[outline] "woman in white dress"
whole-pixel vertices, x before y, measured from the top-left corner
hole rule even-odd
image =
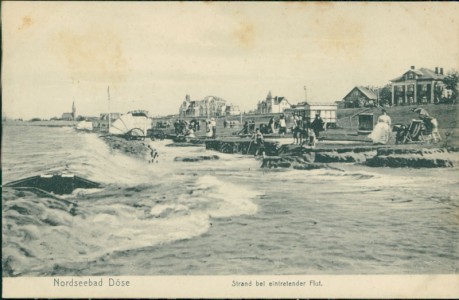
[[[212,124],[210,120],[206,122],[206,136],[208,139],[212,138],[213,135]]]
[[[373,144],[386,144],[388,143],[391,136],[391,119],[389,115],[388,117],[386,110],[384,109],[382,110],[382,114],[378,119],[378,121],[372,132],[368,137],[373,141]]]

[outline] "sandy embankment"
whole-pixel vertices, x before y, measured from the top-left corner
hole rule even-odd
[[[149,148],[149,144],[147,140],[143,141],[139,140],[126,140],[125,138],[113,136],[105,135],[107,136],[101,136],[101,139],[107,143],[112,151],[116,151],[127,155],[135,158],[147,161],[151,159],[151,149]]]

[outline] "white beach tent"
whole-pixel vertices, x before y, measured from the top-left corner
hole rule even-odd
[[[152,126],[152,121],[148,115],[148,112],[144,111],[131,111],[126,114],[122,115],[116,120],[112,123],[109,129],[109,133],[115,135],[123,135],[130,134],[138,136],[146,136],[147,132]]]

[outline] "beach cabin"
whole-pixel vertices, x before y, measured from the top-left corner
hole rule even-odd
[[[374,117],[373,113],[362,113],[358,115],[358,133],[361,134],[368,134],[372,132],[374,125]]]
[[[336,128],[336,124],[337,106],[336,104],[311,104],[306,102],[302,102],[295,105],[290,109],[286,110],[285,112],[290,114],[293,113],[299,113],[307,120],[313,121],[317,113],[325,123],[326,128]]]

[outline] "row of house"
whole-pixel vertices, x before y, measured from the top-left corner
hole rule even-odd
[[[392,106],[403,105],[412,105],[434,103],[438,103],[443,99],[447,99],[452,96],[452,91],[445,88],[444,80],[446,77],[442,68],[437,67],[433,70],[426,68],[416,69],[414,65],[408,70],[398,77],[390,80],[389,89],[390,96],[382,95],[383,89],[359,86],[353,88],[343,99],[341,105],[345,108],[362,107],[380,105],[380,100],[384,100],[384,104]]]

